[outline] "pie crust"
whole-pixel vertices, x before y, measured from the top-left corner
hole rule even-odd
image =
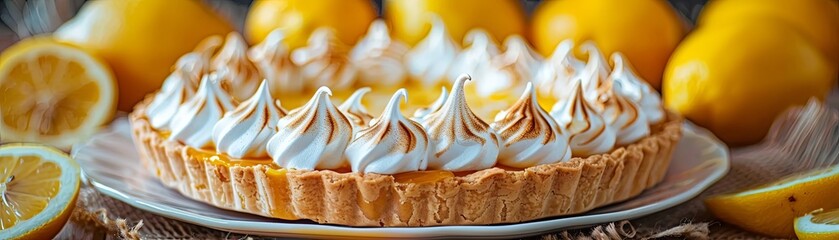
[[[145,114],[145,108],[152,98],[148,97],[130,115],[133,137],[143,165],[165,185],[188,197],[220,208],[286,220],[309,219],[318,223],[357,226],[419,226],[492,224],[521,222],[544,218],[582,213],[598,207],[622,201],[635,196],[663,179],[681,135],[682,118],[670,112],[663,123],[652,126],[650,135],[630,145],[617,148],[606,154],[593,155],[586,158],[573,158],[567,162],[541,165],[517,170],[496,167],[471,173],[457,173],[445,178],[433,179],[429,181],[400,181],[393,175],[345,173],[328,170],[293,170],[281,169],[271,164],[240,164],[227,162],[212,154],[196,154],[200,151],[176,141],[168,140],[163,133],[152,128]]]

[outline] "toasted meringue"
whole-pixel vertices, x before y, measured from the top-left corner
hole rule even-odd
[[[193,51],[194,52],[201,53],[211,57],[216,54],[219,49],[223,46],[225,40],[223,36],[219,35],[213,35],[204,39],[197,44]]]
[[[423,122],[428,116],[428,115],[440,109],[443,105],[448,97],[447,90],[445,86],[441,86],[441,93],[439,97],[429,106],[420,108],[415,111],[412,119],[418,122]]]
[[[367,93],[372,90],[368,87],[364,87],[357,90],[337,108],[342,111],[342,112],[348,119],[352,125],[353,129],[353,135],[358,132],[365,128],[367,128],[373,118],[373,116],[369,114],[367,110],[361,102],[362,97]]]
[[[604,102],[601,103],[603,111],[602,114],[606,122],[610,124],[611,128],[615,130],[617,134],[616,144],[620,146],[630,144],[650,134],[650,128],[647,119],[637,104],[629,100],[621,94],[622,88],[621,82],[611,82],[612,90],[608,92]]]
[[[547,164],[565,161],[571,159],[571,151],[568,144],[568,138],[561,129],[553,118],[538,104],[536,95],[532,83],[528,82],[525,91],[519,100],[510,109],[500,112],[496,117],[495,122],[491,124],[492,128],[497,130],[502,140],[498,160],[500,164],[513,167],[524,168],[542,164]]]
[[[169,125],[176,112],[179,107],[194,95],[201,78],[209,68],[209,63],[207,58],[201,54],[193,52],[186,54],[179,59],[174,66],[174,71],[166,78],[160,91],[152,101],[146,111],[146,113],[152,126],[157,129],[166,130],[170,129]]]
[[[243,102],[232,111],[225,113],[223,117],[216,123],[213,129],[212,136],[214,142],[218,153],[222,153],[235,158],[246,159],[267,158],[268,154],[266,150],[267,141],[276,133],[276,126],[279,119],[286,115],[286,111],[279,105],[279,101],[275,101],[272,97],[267,82],[263,80],[255,95]]]
[[[267,146],[269,154],[276,164],[284,168],[312,170],[319,169],[336,169],[347,165],[343,155],[346,148],[352,137],[352,127],[350,122],[330,100],[331,90],[327,87],[320,87],[310,101],[303,106],[291,111],[277,122],[277,132],[269,141]]]
[[[478,93],[486,96],[497,92],[508,91],[511,89],[519,89],[524,82],[529,82],[534,79],[538,71],[542,66],[544,59],[532,49],[525,39],[518,35],[514,35],[507,38],[504,43],[505,47],[505,51],[493,58],[486,75],[487,80],[481,84],[477,86]]]
[[[614,69],[609,77],[610,81],[621,83],[621,91],[617,91],[639,105],[643,114],[648,122],[648,123],[653,124],[661,122],[665,116],[660,96],[647,82],[641,79],[635,74],[625,56],[617,52],[611,55],[611,59],[614,65]]]
[[[226,91],[237,101],[242,101],[252,96],[255,92],[262,80],[257,69],[247,56],[247,44],[239,33],[232,32],[227,35],[226,42],[216,56],[213,58],[212,65],[214,69],[221,77],[220,83],[222,88]]]
[[[467,105],[464,90],[464,83],[472,79],[467,73],[457,79],[449,96],[441,108],[429,115],[421,124],[425,127],[430,140],[428,168],[433,170],[464,171],[488,169],[495,165],[499,151],[499,136],[488,124],[475,115]]]
[[[171,134],[169,138],[173,140],[178,140],[189,146],[206,149],[212,147],[212,131],[214,126],[222,117],[227,112],[234,108],[233,100],[220,86],[218,74],[213,73],[204,76],[195,95],[181,106],[178,109],[171,121]]]
[[[328,86],[334,89],[346,89],[352,86],[357,74],[357,69],[354,65],[350,64],[348,56],[349,47],[338,39],[333,29],[327,28],[319,28],[312,33],[308,40],[308,45],[304,47],[296,49],[292,52],[291,58],[292,62],[299,66],[301,76],[306,88],[311,89],[322,86]]]
[[[403,56],[408,52],[409,48],[405,43],[391,38],[386,23],[382,20],[376,20],[371,24],[366,36],[360,40],[350,52],[350,58],[354,64],[358,65],[358,80],[361,85],[370,85],[393,86],[403,83],[407,76],[407,71],[403,64]]]
[[[303,91],[304,86],[297,68],[291,61],[289,56],[290,51],[284,42],[285,36],[281,29],[276,29],[270,33],[263,41],[249,50],[248,55],[250,59],[255,65],[262,77],[268,80],[272,92],[293,93],[297,93]]]
[[[572,90],[569,90],[572,82],[571,79],[577,79],[586,65],[584,62],[576,58],[573,53],[574,45],[574,41],[569,39],[559,43],[550,57],[538,70],[533,81],[538,87],[541,94],[553,96],[558,99],[566,99],[569,94]]]
[[[461,74],[466,73],[482,81],[488,80],[487,76],[497,74],[491,71],[490,67],[492,59],[500,53],[498,47],[495,43],[490,35],[486,31],[479,29],[474,29],[467,33],[464,40],[464,46],[469,45],[459,53],[449,67],[447,76],[450,81],[456,80]],[[496,86],[489,84],[492,82],[489,81],[478,84],[477,88],[482,96],[490,95],[492,89],[485,89],[481,86]]]
[[[359,132],[357,137],[350,144],[345,152],[353,172],[367,173],[392,174],[425,170],[427,166],[428,136],[420,124],[404,117],[400,111],[399,104],[408,97],[404,88],[398,90],[390,100],[383,113],[372,126]]]
[[[581,80],[577,80],[574,85],[572,93],[565,101],[561,101],[556,104],[551,112],[551,114],[557,122],[569,135],[569,143],[572,150],[573,156],[586,156],[608,152],[614,147],[616,139],[616,132],[605,121],[591,105],[585,99]]]
[[[605,101],[599,98],[605,98],[610,87],[606,83],[608,76],[611,71],[603,55],[593,42],[586,42],[580,46],[580,49],[588,55],[588,60],[584,68],[579,77],[583,80],[583,88],[586,99],[592,102]]]
[[[432,86],[444,80],[450,65],[451,65],[459,51],[459,47],[451,38],[442,20],[435,16],[431,20],[432,25],[430,30],[426,37],[422,40],[406,54],[405,59],[409,76],[413,79],[419,81],[426,86]]]

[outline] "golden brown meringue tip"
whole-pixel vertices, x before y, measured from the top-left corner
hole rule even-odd
[[[344,109],[345,105],[347,110],[352,104],[357,103],[361,106],[363,107],[364,106],[360,104],[363,97],[365,95],[370,92],[371,92],[371,88],[369,87],[363,87],[359,88],[350,95],[339,107],[340,109]]]
[[[261,52],[266,51],[273,46],[287,46],[284,42],[286,37],[284,32],[280,29],[275,29],[268,34],[264,40],[249,49],[247,53],[250,60],[254,62],[265,57],[258,56],[261,54],[264,55],[266,54]],[[287,48],[281,48],[286,50]]]
[[[452,87],[452,91],[451,91],[450,95],[455,94],[458,92],[463,91],[462,89],[467,81],[471,81],[472,79],[471,75],[467,73],[463,73],[456,79]]]
[[[220,48],[224,43],[224,38],[220,35],[213,35],[204,39],[197,44],[193,51],[196,52],[207,55],[208,57],[212,57]]]
[[[325,86],[322,86],[318,88],[312,100],[320,99],[322,100],[331,101],[329,98],[333,95],[332,91],[329,87]]]
[[[466,33],[463,40],[462,45],[465,46],[470,46],[475,44],[479,44],[479,46],[485,46],[489,49],[493,49],[495,54],[499,51],[498,46],[495,40],[490,33],[483,29],[477,28],[478,29],[473,29]]]
[[[248,47],[248,46],[241,34],[234,32],[230,32],[226,37],[224,43],[213,58],[213,65],[223,65],[228,63],[226,62],[230,60],[225,58],[235,58],[240,56],[244,59],[248,59],[244,55]]]

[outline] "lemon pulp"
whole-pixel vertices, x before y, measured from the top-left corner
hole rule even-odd
[[[56,196],[60,187],[60,183],[61,169],[55,164],[51,162],[46,162],[35,156],[4,156],[0,158],[0,179],[3,179],[0,183],[0,213],[0,231],[14,226],[19,222],[27,220],[44,210],[52,198]]]

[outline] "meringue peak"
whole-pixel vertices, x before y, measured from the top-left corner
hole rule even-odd
[[[428,116],[420,123],[425,127],[430,139],[429,158],[428,165],[430,169],[438,169],[452,171],[463,171],[487,169],[495,165],[498,156],[500,139],[496,132],[488,126],[488,124],[476,116],[467,105],[463,85],[472,78],[467,74],[463,74],[455,82],[452,90],[442,107]]]
[[[289,57],[290,51],[288,47],[284,42],[286,37],[284,33],[281,29],[276,29],[269,33],[264,40],[251,48],[248,52],[248,57],[254,64],[262,76],[269,81],[269,85],[282,92],[298,92],[303,91],[303,82],[300,77],[297,67],[292,63]]]
[[[363,96],[372,91],[370,87],[362,87],[353,92],[350,97],[347,98],[338,108],[347,112],[349,112],[352,110],[356,110],[359,112],[368,112],[364,106],[361,103]]]
[[[665,118],[665,113],[662,107],[661,98],[653,87],[645,81],[639,78],[636,73],[632,70],[632,67],[624,55],[619,52],[616,52],[611,55],[611,59],[614,65],[614,69],[608,78],[611,81],[620,83],[621,87],[617,94],[621,94],[638,105],[649,124],[654,124],[660,122]]]
[[[497,115],[492,127],[498,131],[501,138],[504,143],[500,145],[499,163],[509,166],[523,168],[544,164],[566,161],[571,158],[571,150],[569,149],[567,136],[561,130],[556,122],[544,109],[539,106],[532,83],[528,83],[521,97],[513,106]]]
[[[276,125],[279,119],[286,115],[286,111],[273,100],[269,91],[267,81],[263,80],[260,85],[256,93],[250,98],[241,103],[235,110],[225,113],[223,117],[216,123],[213,129],[213,140],[216,146],[217,152],[226,154],[235,158],[263,158],[268,157],[266,146],[267,142],[276,132]]]
[[[439,96],[430,106],[417,109],[413,116],[414,120],[421,121],[426,118],[430,114],[440,109],[447,100],[448,96],[447,88],[443,85],[441,88],[441,93]]]
[[[551,114],[560,126],[566,130],[570,137],[569,142],[574,156],[586,156],[595,154],[604,153],[612,149],[616,141],[615,130],[611,128],[592,106],[586,101],[582,85],[582,81],[578,79],[575,82],[570,97],[564,101],[558,102],[554,107]]]
[[[603,100],[597,98],[602,98],[609,89],[610,86],[607,86],[607,78],[611,71],[603,55],[593,42],[587,41],[580,46],[580,50],[588,55],[588,60],[582,72],[583,86],[587,99],[594,102],[603,101]]]
[[[471,113],[471,110],[466,102],[465,91],[464,87],[467,81],[472,81],[471,75],[463,73],[455,81],[452,87],[452,90],[447,98],[445,102],[437,112],[458,112],[459,108],[462,107],[467,111]]]
[[[247,56],[247,44],[241,35],[235,32],[231,32],[227,36],[225,43],[214,58],[212,63],[214,68],[221,76],[220,82],[222,89],[231,94],[235,100],[240,101],[248,98],[253,95],[261,80],[257,69]]]
[[[435,15],[431,15],[431,28],[428,34],[405,55],[405,62],[409,75],[414,79],[426,86],[432,86],[445,79],[446,75],[449,70],[450,66],[454,61],[460,48],[451,38],[443,22]]]
[[[291,54],[291,61],[295,64],[300,67],[300,74],[304,83],[310,88],[327,85],[337,89],[345,89],[350,87],[356,77],[358,69],[350,62],[348,54],[350,48],[337,37],[334,29],[322,27],[314,31],[310,36],[306,46],[296,49]]]
[[[401,117],[404,118],[400,110],[400,106],[402,102],[407,103],[407,92],[405,88],[399,88],[394,94],[389,101],[381,116],[381,120],[386,120],[397,119]]]
[[[227,112],[234,108],[233,101],[228,94],[221,89],[218,80],[218,75],[211,73],[203,78],[196,94],[189,100],[179,107],[172,120],[170,139],[175,139],[195,148],[209,148],[212,144],[212,131],[214,126],[222,117]]]
[[[291,111],[277,122],[277,132],[268,142],[267,151],[277,165],[285,168],[310,170],[319,169],[335,169],[345,166],[344,151],[352,138],[352,126],[347,117],[330,101],[331,91],[328,87],[320,87],[312,98],[303,106]]]
[[[362,130],[347,148],[346,155],[351,166],[353,172],[389,174],[425,170],[427,166],[428,136],[420,124],[404,117],[399,110],[402,102],[407,102],[407,91],[403,87],[394,93],[382,114],[369,128]]]
[[[353,126],[353,132],[356,133],[361,130],[367,127],[370,122],[373,118],[373,116],[369,114],[367,109],[364,106],[361,101],[364,95],[370,92],[372,90],[368,87],[364,87],[358,89],[338,107],[350,121]]]

